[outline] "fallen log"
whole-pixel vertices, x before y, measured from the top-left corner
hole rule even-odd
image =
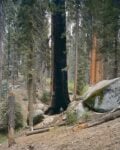
[[[43,129],[35,130],[27,132],[26,135],[26,136],[30,136],[30,135],[42,133],[47,132],[51,129],[49,128],[45,128]]]
[[[113,120],[120,117],[120,110],[116,110],[118,111],[108,113],[108,114],[101,118],[95,121],[93,121],[86,123],[78,124],[78,125],[73,127],[73,131],[78,131],[76,130],[88,128],[99,125],[106,122]]]
[[[51,128],[64,126],[66,125],[66,122],[63,122],[58,124],[46,126],[38,128],[34,128],[34,130],[38,130],[42,129]]]
[[[34,130],[32,131],[27,132],[26,135],[27,136],[35,134],[37,134],[50,131],[51,128],[52,130],[55,126],[55,125],[53,126],[54,125],[51,126],[38,128],[34,128]],[[66,123],[64,122],[56,125],[57,127],[58,125],[58,127],[66,125]]]

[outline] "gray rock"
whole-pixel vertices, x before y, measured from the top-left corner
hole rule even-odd
[[[98,83],[94,86],[92,87],[85,93],[83,103],[84,105],[89,107],[89,108],[99,112],[103,112],[112,111],[114,109],[118,108],[120,104],[120,78],[116,78],[116,79],[109,80],[105,80]]]
[[[79,118],[83,116],[83,115],[86,111],[86,110],[83,105],[82,101],[73,101],[73,103],[72,101],[68,107],[67,111],[68,113],[71,112],[71,113],[74,112],[76,113],[77,119],[81,119]]]
[[[80,103],[76,106],[76,111],[77,117],[78,119],[84,115],[87,110],[85,109],[82,102],[78,102]]]
[[[39,110],[35,110],[33,114],[33,123],[34,125],[39,123],[43,120],[44,116],[44,112],[42,110],[38,109]]]
[[[35,125],[43,121],[44,117],[44,112],[42,110],[38,109],[36,109],[35,111],[34,109],[33,116],[33,125]],[[27,116],[27,124],[29,124],[29,121]]]

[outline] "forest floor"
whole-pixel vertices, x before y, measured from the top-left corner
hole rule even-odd
[[[0,146],[0,150],[120,150],[120,118],[119,118],[112,121],[107,122],[97,126],[85,129],[79,129],[79,128],[75,131],[72,130],[72,127],[65,126],[63,127],[57,127],[53,129],[52,129],[48,132],[38,134],[29,136],[23,135],[17,138],[16,139],[16,145],[8,149],[7,147],[7,143],[5,143]]]
[[[20,131],[20,134],[18,134],[16,139],[16,143],[13,147],[9,148],[8,149],[8,145],[7,141],[1,144],[0,145],[0,150],[120,150],[120,118],[113,120],[94,127],[83,129],[78,128],[74,132],[72,126],[68,126],[56,127],[53,128],[48,132],[36,134],[30,136],[26,136],[25,133],[27,130]],[[22,104],[23,111],[25,116],[24,115],[25,119],[27,116],[27,112],[26,110],[27,106],[27,102],[22,99],[26,99],[26,93],[25,88],[25,86],[23,90],[23,87],[15,90],[16,98],[19,103]],[[99,115],[98,118],[100,117]]]

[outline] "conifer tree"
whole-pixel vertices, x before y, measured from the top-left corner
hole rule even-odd
[[[52,101],[51,106],[46,112],[46,113],[51,115],[54,114],[59,113],[61,109],[66,110],[69,103],[70,102],[68,92],[68,87],[67,70],[67,62],[66,55],[67,57],[66,46],[66,20],[65,5],[65,1],[63,0],[52,0],[54,7],[52,14],[52,31],[53,49],[53,86]]]
[[[3,61],[3,37],[4,27],[3,29],[4,22],[3,15],[4,17],[3,12],[3,0],[0,0],[0,86],[2,82],[2,67],[3,63],[2,65]],[[1,85],[0,87],[0,99],[1,97]]]
[[[29,118],[29,122],[30,130],[33,130],[33,95],[34,95],[33,91],[34,71],[34,57],[35,51],[34,47],[35,47],[34,43],[35,38],[34,40],[34,9],[35,1],[33,0],[22,0],[20,7],[19,14],[18,19],[19,17],[19,25],[20,33],[21,33],[19,38],[20,42],[23,42],[21,46],[23,48],[26,55],[26,68],[27,86],[28,97],[29,105],[28,103]]]

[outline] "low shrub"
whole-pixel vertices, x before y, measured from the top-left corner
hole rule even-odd
[[[2,132],[1,134],[0,132],[0,144],[6,141],[7,139],[7,134]]]
[[[77,123],[78,119],[77,120],[77,115],[75,111],[68,111],[66,114],[66,120],[68,125],[72,125],[76,123]]]

